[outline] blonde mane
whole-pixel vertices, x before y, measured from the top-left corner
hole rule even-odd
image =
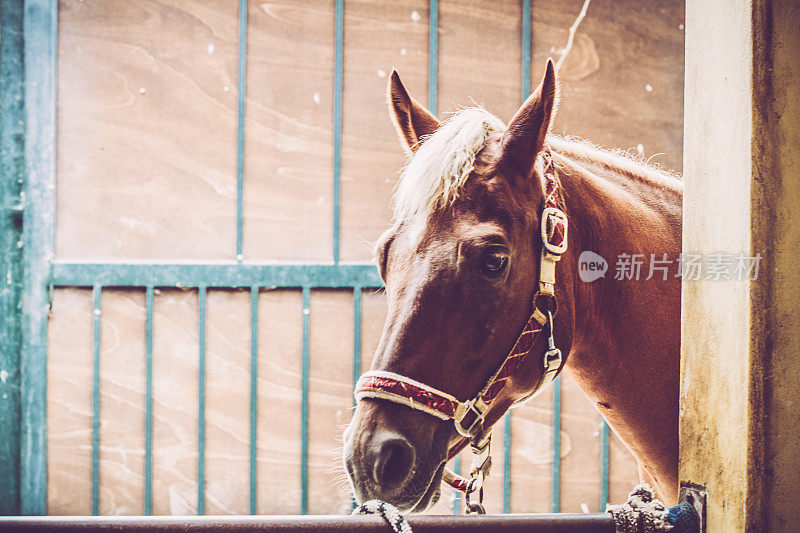
[[[550,133],[547,137],[547,144],[552,150],[580,163],[602,167],[614,173],[623,175],[641,182],[665,189],[674,190],[680,189],[682,178],[680,173],[662,168],[659,164],[653,162],[649,159],[645,159],[641,156],[622,149],[606,148],[592,142],[576,136],[561,136]]]
[[[473,169],[476,156],[493,133],[502,133],[506,127],[502,121],[484,109],[475,107],[461,110],[442,123],[438,129],[424,140],[416,152],[403,168],[395,189],[393,201],[395,220],[402,220],[418,213],[426,215],[452,204]]]
[[[424,138],[422,144],[402,169],[394,191],[393,202],[395,220],[406,220],[415,215],[422,215],[425,220],[433,212],[452,205],[473,169],[476,157],[491,136],[505,131],[506,125],[498,118],[481,107],[464,108],[444,121],[434,133]],[[602,166],[612,172],[664,189],[676,191],[681,189],[680,175],[663,169],[620,150],[609,150],[575,137],[565,137],[549,134],[546,143],[555,151],[579,162]]]

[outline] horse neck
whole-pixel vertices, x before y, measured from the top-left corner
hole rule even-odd
[[[680,279],[675,276],[676,264],[671,266],[667,281],[646,280],[651,253],[660,258],[664,252],[674,261],[681,251],[681,211],[682,183],[674,178],[629,161],[621,161],[615,166],[613,154],[599,153],[605,160],[592,160],[592,152],[576,155],[563,145],[561,150],[553,149],[570,221],[570,247],[559,268],[572,296],[573,338],[567,362],[568,370],[647,471],[663,498],[673,502],[676,495],[670,490],[677,485],[677,434],[680,331]],[[606,259],[609,268],[606,277],[593,282],[581,282],[578,273],[578,257],[583,250],[591,250]],[[619,254],[645,254],[640,280],[614,280]]]

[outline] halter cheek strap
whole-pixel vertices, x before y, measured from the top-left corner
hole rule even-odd
[[[482,512],[482,484],[491,467],[490,445],[491,427],[483,428],[485,416],[492,402],[501,392],[531,351],[540,333],[547,327],[548,347],[542,358],[543,372],[539,381],[527,396],[515,402],[516,405],[534,397],[553,381],[563,366],[562,352],[555,346],[553,331],[553,316],[556,312],[555,283],[555,266],[567,248],[567,218],[560,206],[560,191],[549,150],[545,150],[542,155],[545,184],[545,199],[541,217],[541,249],[538,288],[533,298],[531,314],[509,353],[500,366],[489,378],[479,393],[472,398],[462,401],[451,395],[405,376],[386,371],[372,370],[362,375],[356,384],[355,397],[358,401],[364,398],[382,399],[405,405],[443,420],[453,420],[456,429],[471,445],[473,457],[469,480],[446,470],[442,481],[467,494],[467,512]],[[539,307],[545,300],[549,306]],[[470,499],[473,494],[478,496],[477,500]],[[464,446],[463,441],[454,448]]]

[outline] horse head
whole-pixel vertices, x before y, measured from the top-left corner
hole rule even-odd
[[[388,297],[388,314],[371,369],[375,375],[403,376],[401,387],[415,384],[448,395],[458,402],[475,397],[504,362],[529,319],[539,284],[540,261],[542,256],[541,219],[546,190],[540,154],[558,102],[554,66],[549,60],[542,82],[507,125],[481,108],[465,109],[440,123],[432,114],[410,97],[395,71],[390,78],[388,92],[390,113],[409,158],[395,189],[393,226],[381,236],[376,247],[377,263]],[[361,397],[344,437],[344,460],[357,500],[379,498],[407,511],[422,511],[436,501],[449,450],[464,438],[453,421],[423,408],[387,400],[381,392]],[[530,354],[480,416],[479,429],[485,432],[517,401],[527,397],[543,380],[542,356],[549,349],[546,337],[537,336]],[[573,313],[569,289],[559,296],[559,311],[551,326],[565,355],[570,349]]]

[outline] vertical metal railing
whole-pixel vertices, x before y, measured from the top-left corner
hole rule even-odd
[[[601,433],[601,484],[599,508],[599,512],[604,512],[608,503],[609,467],[609,425],[603,418]]]
[[[237,148],[236,169],[237,186],[236,197],[236,261],[243,261],[243,223],[244,175],[245,117],[246,85],[246,58],[247,36],[247,0],[239,0],[238,13],[238,36],[237,59],[237,139],[236,144]]]
[[[429,7],[428,72],[428,109],[435,116],[438,112],[438,43],[439,21],[439,4],[438,0],[429,0]],[[456,515],[461,513],[461,504],[462,496],[459,491],[453,491],[452,496],[451,512]],[[462,460],[460,455],[452,459],[452,469],[455,474],[462,475]]]
[[[560,512],[560,479],[561,429],[561,395],[562,377],[560,374],[554,381],[552,385],[553,390],[552,411],[552,466],[551,489],[551,512],[555,513]]]
[[[354,313],[353,328],[353,345],[354,343],[352,382],[353,388],[355,388],[356,383],[362,372],[362,348],[361,344],[362,340],[362,288],[356,285],[353,289],[353,309]],[[355,405],[355,397],[352,404]]]
[[[96,284],[93,289],[93,357],[92,392],[92,455],[91,466],[92,470],[91,503],[92,515],[99,515],[100,464],[99,450],[100,436],[100,373],[101,323],[102,311],[101,307],[102,293],[102,287]]]
[[[530,57],[532,41],[531,16],[531,0],[522,0],[521,4],[521,53],[521,102],[525,101],[530,93],[530,67],[531,61]],[[509,411],[504,417],[503,448],[503,473],[502,496],[502,511],[507,514],[511,512],[511,473],[512,421],[512,415]]]
[[[252,286],[250,290],[250,405],[250,423],[249,462],[249,514],[256,514],[257,498],[257,434],[258,426],[257,422],[258,416],[258,355],[259,333],[259,320],[258,316],[259,306],[259,286]]]
[[[145,443],[144,486],[144,515],[152,515],[152,482],[153,414],[153,326],[154,304],[154,290],[153,286],[147,286],[145,292],[145,382]]]
[[[438,113],[438,26],[439,12],[439,5],[438,0],[430,0],[429,5],[429,51],[428,58],[429,62],[428,79],[428,108],[434,116]]]
[[[206,391],[206,313],[207,291],[206,286],[199,286],[198,291],[198,433],[197,484],[197,514],[202,516],[205,512],[205,455],[206,433],[206,411],[205,407]]]
[[[461,514],[461,501],[462,497],[460,491],[453,491],[452,514],[456,515]],[[460,454],[453,459],[453,472],[457,475],[462,475],[462,460]]]
[[[50,298],[50,285],[55,233],[54,223],[55,205],[56,143],[57,3],[49,0],[25,0],[23,30],[24,37],[25,175],[25,200],[23,216],[23,258],[25,269],[23,280],[25,290],[22,313],[23,327],[23,342],[20,359],[21,391],[20,405],[21,433],[20,493],[22,514],[31,515],[45,514],[47,501],[46,438],[46,371],[47,322]]]
[[[23,0],[1,0],[2,22],[0,26],[0,252],[0,366],[0,471],[0,515],[12,515],[20,513],[20,461],[21,453],[20,394],[21,376],[20,372],[23,329],[19,318],[24,295],[22,277],[24,265],[22,248],[24,199],[23,188],[25,171],[24,148],[25,121],[24,92]]]
[[[301,379],[302,392],[301,401],[301,448],[300,452],[301,466],[301,493],[300,511],[303,515],[308,513],[308,480],[309,426],[309,383],[310,361],[309,347],[310,343],[310,299],[311,291],[309,286],[303,286],[302,291],[302,346]]]
[[[332,233],[332,252],[333,262],[338,265],[340,258],[340,225],[341,211],[340,207],[341,201],[341,166],[343,83],[343,42],[344,8],[343,0],[335,0],[334,55],[334,83],[333,106],[333,210]]]
[[[355,389],[358,380],[362,372],[362,289],[359,285],[353,287],[353,353],[352,376],[352,388]],[[351,506],[354,510],[357,505],[355,498],[351,496]],[[352,403],[354,409],[357,403],[353,395]]]

